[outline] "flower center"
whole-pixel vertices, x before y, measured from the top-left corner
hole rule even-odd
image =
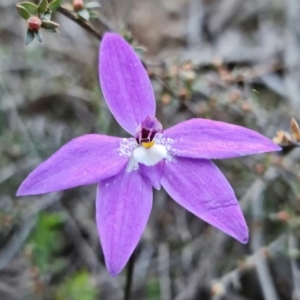
[[[147,149],[152,147],[155,143],[153,139],[156,133],[161,133],[162,131],[162,124],[154,117],[147,117],[137,128],[135,136],[137,143],[142,145],[143,146]]]
[[[155,144],[154,137],[156,133],[162,133],[162,124],[154,117],[147,117],[137,128],[135,136],[136,140],[139,145],[133,152],[133,158],[139,163],[144,164],[148,166],[152,166],[156,164],[163,159],[167,158],[167,150],[165,146],[157,144]]]
[[[143,146],[147,149],[152,147],[155,143],[153,140],[150,142],[143,142],[141,143],[142,145]]]

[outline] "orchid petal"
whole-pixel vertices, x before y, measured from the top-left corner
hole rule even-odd
[[[148,116],[155,116],[155,109],[156,105],[153,90],[148,75],[139,58],[132,48],[120,35],[113,33],[105,33],[100,50],[99,63],[99,70],[100,82],[105,99],[112,113],[118,122],[125,130],[134,135],[137,127]]]
[[[164,138],[172,141],[172,148],[173,154],[180,156],[194,158],[218,159],[237,157],[251,154],[282,150],[281,148],[275,144],[269,139],[254,131],[243,127],[226,123],[204,119],[191,119],[174,126],[164,131]]]
[[[160,190],[161,186],[161,180],[164,168],[165,162],[165,160],[162,160],[153,166],[148,166],[144,164],[139,164],[139,166],[143,174],[143,175],[147,177],[149,181],[155,189]]]
[[[121,272],[136,247],[148,220],[152,206],[152,187],[143,177],[139,170],[129,172],[125,170],[117,176],[102,181],[99,185],[98,190],[96,204],[96,219],[100,238],[107,268],[110,274],[114,276]]]
[[[248,229],[240,207],[233,190],[221,172],[210,160],[194,159],[177,157],[175,161],[166,161],[164,172],[162,179],[162,185],[173,199],[185,208],[200,218],[236,239],[242,243],[248,242]]]
[[[82,185],[91,184],[120,173],[130,159],[126,156],[118,153],[121,143],[123,139],[119,138],[95,134],[89,134],[74,139],[65,145],[49,158],[35,169],[22,183],[17,192],[17,196],[26,195],[31,195],[40,194],[62,190]]]

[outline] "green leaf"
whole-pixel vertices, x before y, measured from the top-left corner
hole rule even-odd
[[[126,32],[123,36],[124,39],[130,44],[134,43],[133,42],[133,37],[131,32]]]
[[[75,300],[97,300],[97,288],[93,284],[91,280],[90,275],[85,271],[80,271],[64,280],[63,282],[56,292],[56,296],[55,299],[60,300],[70,299]]]
[[[93,2],[89,2],[85,4],[85,8],[89,9],[98,8],[102,6],[97,2],[93,1],[92,1]]]
[[[87,9],[83,9],[77,12],[77,13],[82,19],[83,17],[83,19],[88,21],[90,17],[90,15]]]
[[[60,32],[56,29],[46,29],[48,32],[53,33],[58,33]]]
[[[30,246],[33,252],[32,260],[33,264],[37,266],[40,269],[41,273],[48,273],[56,259],[55,255],[63,248],[64,242],[61,229],[64,221],[64,217],[61,213],[57,212],[53,213],[46,213],[44,212],[40,214],[37,226],[35,228],[32,232],[28,239],[27,245]]]
[[[57,10],[60,6],[62,2],[62,0],[53,0],[49,5],[49,7],[48,5],[49,10],[53,11]]]
[[[42,17],[41,19],[44,20],[51,20],[52,13],[50,12],[46,12]]]
[[[93,11],[91,11],[89,12],[90,16],[90,19],[94,19],[99,17],[99,14]]]
[[[38,30],[37,32],[34,32],[35,38],[41,43],[42,43],[42,39],[40,34]]]
[[[28,45],[34,40],[35,36],[34,32],[28,29],[25,37],[25,41],[26,45]]]
[[[158,281],[157,278],[152,277],[147,280],[146,291],[146,295],[147,299],[160,299],[160,286]]]
[[[140,55],[144,54],[147,50],[145,47],[140,46],[137,46],[133,47],[135,52]]]
[[[30,14],[23,6],[17,5],[16,6],[17,10],[20,16],[26,20],[30,18],[31,15]]]
[[[48,20],[44,19],[43,21],[42,19],[42,25],[40,25],[44,28],[49,29],[55,29],[59,27],[60,25],[58,23]]]
[[[38,14],[44,14],[46,12],[48,5],[48,1],[46,0],[41,0],[38,6],[38,11],[37,9]]]
[[[31,14],[36,14],[37,12],[37,7],[38,9],[37,5],[33,4],[35,3],[27,2],[22,2],[18,4],[18,6],[22,6],[24,8]]]

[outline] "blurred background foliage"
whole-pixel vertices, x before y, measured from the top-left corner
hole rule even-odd
[[[132,299],[267,300],[283,300],[300,299],[299,243],[300,227],[299,143],[292,139],[289,127],[291,116],[300,122],[300,22],[299,18],[300,2],[296,0],[101,0],[97,18],[90,21],[100,36],[108,27],[123,34],[132,42],[144,61],[155,90],[159,117],[166,128],[180,121],[196,117],[209,118],[242,125],[254,129],[271,138],[286,146],[281,154],[267,154],[235,159],[216,161],[234,188],[249,224],[251,240],[247,245],[242,245],[193,216],[170,199],[163,190],[156,192],[153,210],[138,249]],[[19,185],[32,169],[72,138],[92,132],[121,136],[127,136],[112,117],[102,97],[97,78],[98,39],[59,11],[52,14],[52,20],[60,25],[58,35],[41,29],[43,44],[34,41],[26,48],[24,37],[28,27],[15,8],[17,1],[0,0],[0,294],[0,300],[37,300],[42,299],[67,300],[122,299],[126,271],[115,278],[110,278],[106,271],[94,219],[95,187],[81,187],[62,192],[32,197],[16,198],[15,193]],[[71,0],[63,0],[62,5],[73,8]]]

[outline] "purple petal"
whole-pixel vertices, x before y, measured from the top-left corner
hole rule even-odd
[[[103,181],[99,185],[96,203],[96,217],[99,234],[107,268],[110,274],[114,276],[121,272],[136,247],[148,220],[152,206],[152,186],[144,179],[139,170],[130,172],[124,170],[121,174]]]
[[[153,166],[147,166],[143,164],[139,164],[139,166],[144,176],[146,176],[150,183],[155,189],[160,190],[161,186],[161,180],[164,168],[165,162],[165,160],[162,160]]]
[[[175,161],[166,161],[164,172],[162,179],[162,185],[173,199],[185,208],[200,218],[236,239],[242,243],[248,242],[248,229],[238,202],[232,189],[226,179],[217,167],[211,161],[206,160],[183,158],[177,157]]]
[[[62,190],[82,185],[94,183],[117,174],[123,169],[128,161],[128,157],[122,156],[118,153],[122,139],[120,138],[94,134],[88,134],[72,140],[60,149],[48,159],[37,167],[22,183],[17,192],[17,196],[40,194]]]
[[[269,139],[254,131],[243,127],[226,123],[204,119],[191,119],[174,126],[164,131],[164,137],[173,140],[172,149],[175,155],[194,158],[219,159],[235,157],[258,153],[282,150],[279,146],[275,144]]]
[[[132,48],[120,35],[113,33],[106,33],[101,44],[99,62],[99,74],[101,87],[107,103],[112,113],[121,126],[130,133],[134,135],[137,127],[147,116],[155,116],[155,109],[156,105],[153,90],[148,75],[139,58]]]

